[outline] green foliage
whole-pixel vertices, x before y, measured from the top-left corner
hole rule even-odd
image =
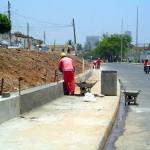
[[[42,40],[36,39],[34,42],[34,46],[43,44],[43,41]]]
[[[9,32],[11,29],[11,22],[5,14],[0,14],[0,32],[1,34]]]
[[[78,43],[77,46],[77,51],[81,51],[83,49],[82,44]]]
[[[21,32],[17,31],[18,32],[14,32],[14,34],[17,34],[20,35],[18,34],[23,35]]]
[[[74,46],[74,42],[71,41],[73,40],[69,40],[65,43],[72,46]]]
[[[103,36],[103,37],[102,41],[99,42],[97,46],[93,51],[92,53],[93,57],[100,57],[102,59],[108,59],[110,61],[120,61],[121,51],[121,40],[122,42],[122,56],[124,56],[127,51],[132,47],[131,42],[132,40],[130,36],[126,35],[112,34],[114,35],[107,35]]]
[[[42,44],[44,42],[41,40],[37,40],[37,44]]]
[[[73,41],[71,40],[69,40],[65,43],[68,45],[72,46],[72,50],[75,50],[75,46]]]

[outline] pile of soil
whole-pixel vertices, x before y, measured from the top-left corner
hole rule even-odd
[[[58,63],[60,59],[60,52],[53,52],[33,50],[23,49],[10,49],[0,48],[0,86],[2,82],[2,79],[4,79],[3,90],[3,92],[15,92],[19,90],[19,81],[20,79],[21,90],[41,85],[59,81],[62,80],[62,75],[58,70]],[[75,75],[77,75],[83,73],[83,59],[79,57],[70,55],[67,55],[70,57],[74,59],[76,68]],[[86,60],[84,64],[85,70],[89,69],[90,65]]]

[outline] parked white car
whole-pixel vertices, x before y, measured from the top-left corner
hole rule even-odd
[[[8,48],[13,48],[18,49],[16,48],[20,48],[24,47],[20,44],[10,43],[12,44],[8,45]]]
[[[9,43],[6,41],[0,41],[0,47],[7,48],[8,48]]]

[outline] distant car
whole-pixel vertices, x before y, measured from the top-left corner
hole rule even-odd
[[[85,59],[86,61],[91,62],[91,59]]]
[[[5,41],[0,41],[0,47],[4,48],[8,48],[9,43]]]
[[[45,44],[39,44],[35,46],[35,49],[38,50],[49,51],[49,49],[47,45]]]
[[[22,45],[20,44],[11,43],[12,44],[8,45],[8,48],[13,48],[17,49],[18,48],[22,48]]]

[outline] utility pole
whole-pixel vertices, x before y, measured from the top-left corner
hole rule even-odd
[[[29,38],[29,23],[27,23],[27,39],[28,43],[27,46],[28,44],[28,49],[30,49]]]
[[[76,44],[76,37],[75,28],[74,17],[73,19],[73,25],[74,37],[74,44]]]
[[[44,45],[45,43],[45,30],[44,32]]]
[[[123,21],[122,19],[121,31],[121,63],[122,61],[122,40],[123,36],[122,38],[123,30]]]
[[[10,2],[8,0],[8,17],[11,22],[11,17],[10,6]],[[9,38],[11,44],[11,29],[9,32]]]
[[[136,58],[138,62],[140,59],[140,54],[138,50],[138,6],[137,8],[137,14],[136,27],[136,55],[137,53],[136,57],[138,58]]]
[[[55,48],[56,42],[55,44],[56,40],[54,40],[54,50],[55,52]]]
[[[77,53],[76,50],[77,52],[76,47],[76,37],[75,26],[74,17],[73,20],[73,25],[74,37],[75,50],[75,56]]]

